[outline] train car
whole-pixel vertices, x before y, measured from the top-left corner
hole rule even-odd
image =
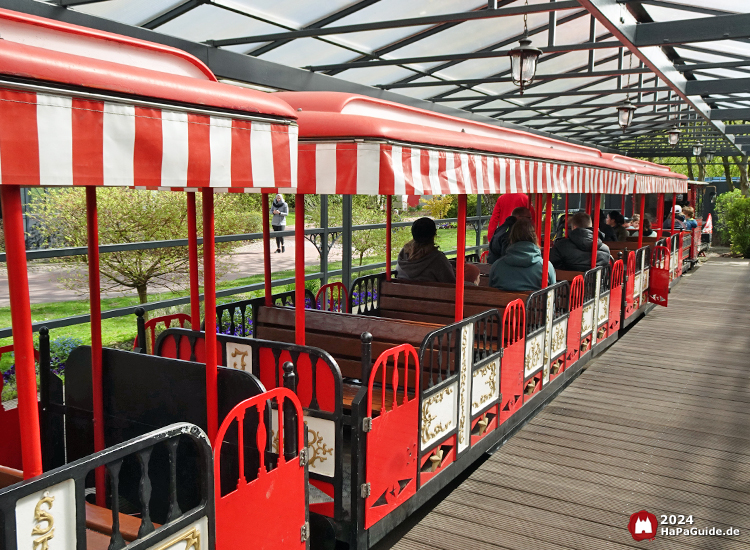
[[[216,358],[197,363],[102,347],[97,210],[97,188],[115,186],[166,192],[185,192],[190,230],[188,236],[192,274],[192,324],[199,326],[196,192],[202,194],[206,306],[215,308],[213,197],[219,191],[248,192],[292,190],[296,187],[297,129],[294,111],[284,102],[266,94],[221,84],[201,61],[177,49],[0,9],[0,185],[10,298],[19,407],[0,411],[3,440],[0,499],[2,547],[9,550],[28,548],[98,549],[141,548],[304,548],[308,546],[306,435],[292,372],[288,372],[281,387],[267,391],[256,377],[242,369],[218,368]],[[33,346],[20,188],[69,186],[85,188],[88,253],[92,345],[75,349],[68,358],[65,387],[49,369],[48,335],[41,334],[39,352]],[[40,359],[42,414],[37,399],[35,357]],[[216,349],[216,333],[210,321],[205,350]]]
[[[390,272],[358,279],[349,290],[336,282],[321,291],[328,298],[312,300],[304,291],[302,244],[297,246],[297,288],[294,294],[272,295],[270,283],[269,247],[266,243],[266,294],[262,298],[225,304],[217,308],[217,324],[228,324],[235,336],[219,337],[223,362],[233,362],[239,344],[253,371],[268,388],[280,384],[283,361],[292,362],[300,380],[300,398],[308,427],[316,423],[319,448],[309,452],[330,451],[330,458],[310,467],[311,484],[318,490],[310,504],[310,513],[328,519],[331,533],[354,548],[369,548],[488,449],[500,443],[578,373],[597,347],[619,331],[626,304],[647,302],[650,294],[669,292],[663,277],[648,277],[648,270],[669,268],[665,263],[654,266],[647,250],[632,253],[630,279],[622,266],[626,259],[572,277],[534,292],[508,293],[485,287],[463,286],[463,262],[456,261],[457,285],[400,281]],[[681,188],[683,179],[658,166],[515,131],[496,128],[373,99],[337,93],[279,93],[297,111],[300,126],[299,191],[309,193],[412,195],[457,193],[459,200],[459,258],[464,258],[467,193],[532,192],[544,193],[549,212],[552,192],[583,191],[594,195],[596,222],[600,193],[658,192]],[[156,345],[157,353],[173,357],[197,357],[204,333],[173,327],[162,333]],[[292,345],[324,349],[330,358],[323,362],[292,352]],[[284,342],[291,348],[268,356],[260,348],[270,341]],[[394,460],[393,449],[406,449],[406,455]],[[630,301],[621,304],[629,280]],[[391,265],[391,242],[386,249],[387,265]],[[390,228],[390,198],[386,223]],[[304,204],[300,192],[295,204]]]

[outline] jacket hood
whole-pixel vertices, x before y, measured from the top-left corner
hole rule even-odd
[[[418,280],[425,277],[435,270],[440,268],[441,252],[437,248],[430,253],[415,260],[409,259],[407,254],[403,248],[398,255],[398,268],[410,279]]]
[[[586,252],[591,252],[593,240],[593,232],[591,228],[576,228],[569,232],[569,240],[580,250]],[[597,250],[602,248],[603,244],[602,240],[604,235],[600,230],[598,233],[597,246]]]
[[[509,265],[520,267],[530,267],[535,264],[540,264],[542,260],[541,250],[533,243],[525,241],[521,241],[510,245],[507,249],[506,254],[500,259],[504,261]]]

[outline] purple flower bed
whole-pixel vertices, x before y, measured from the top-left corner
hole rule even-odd
[[[365,293],[363,292],[361,293],[356,291],[352,292],[352,297],[351,295],[352,302],[352,306],[357,306],[371,302],[376,301],[378,298],[377,291],[372,290]]]
[[[62,337],[54,340],[50,343],[50,362],[51,372],[64,378],[66,361],[73,350],[83,344],[81,340],[71,337]],[[6,385],[15,382],[16,367],[13,363],[2,375],[3,384]]]

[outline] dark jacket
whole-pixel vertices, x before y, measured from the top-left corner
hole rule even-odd
[[[684,223],[685,218],[680,214],[675,215],[675,220],[673,229],[680,231],[687,229]],[[671,213],[664,221],[663,228],[668,230],[672,228],[672,218]]]
[[[409,259],[410,242],[399,252],[397,266],[397,273],[398,279],[434,282],[455,283],[455,271],[443,252],[436,248],[430,253],[415,260]]]
[[[618,240],[614,228],[606,224],[606,221],[600,221],[600,225],[599,229],[600,235],[603,241],[608,242],[614,242]]]
[[[593,231],[589,228],[577,228],[569,232],[569,237],[556,240],[550,252],[550,260],[556,269],[575,271],[589,271],[591,264],[591,254],[593,239]],[[606,266],[610,260],[610,250],[603,242],[603,234],[599,232],[597,243],[597,253],[596,266]]]
[[[491,264],[504,255],[509,244],[509,236],[510,230],[517,220],[514,216],[509,216],[496,230],[490,242],[489,246],[488,263]]]
[[[616,241],[626,241],[629,234],[627,229],[622,225],[617,225],[612,228],[616,236]]]
[[[505,255],[492,264],[490,275],[490,286],[504,291],[534,291],[541,289],[542,277],[542,265],[543,259],[541,250],[533,242],[521,241],[508,246]],[[553,285],[556,281],[555,272],[552,264],[548,261],[548,284]]]

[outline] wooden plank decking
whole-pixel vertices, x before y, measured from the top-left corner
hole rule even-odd
[[[392,546],[395,550],[425,550],[556,549],[595,550],[636,548],[663,549],[750,549],[750,262],[713,259],[682,280],[671,293],[668,309],[658,308],[640,321],[608,351],[590,363],[588,369],[541,412]],[[643,509],[656,514],[693,515],[694,527],[739,527],[739,537],[657,536],[654,541],[635,542],[627,530],[629,516]]]

